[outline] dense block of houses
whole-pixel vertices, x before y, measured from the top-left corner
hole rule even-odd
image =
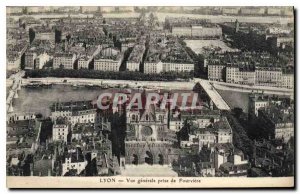
[[[274,139],[283,140],[284,142],[288,142],[293,136],[294,138],[294,110],[293,106],[288,106],[284,104],[278,105],[271,104],[271,105],[266,107],[258,109],[258,117],[261,127],[265,129],[264,130],[268,131],[270,138]]]
[[[74,69],[74,64],[76,59],[76,55],[75,54],[67,53],[56,53],[55,55],[54,53],[53,62],[53,68],[56,69],[60,68],[69,69]]]
[[[66,143],[68,142],[68,135],[71,130],[70,125],[67,119],[66,119],[62,117],[58,117],[54,122],[52,130],[52,137],[53,141],[62,141]]]
[[[142,62],[143,56],[146,48],[144,44],[143,43],[141,44],[137,44],[134,46],[132,51],[127,61],[126,65],[126,69],[129,71],[138,71],[140,70],[140,66]]]
[[[195,67],[194,61],[191,58],[187,53],[183,47],[178,43],[176,39],[171,39],[171,38],[167,41],[166,41],[162,44],[154,45],[150,45],[150,46],[147,53],[146,54],[146,58],[143,65],[144,65],[144,73],[149,74],[154,74],[164,72],[189,72],[194,71]],[[155,38],[158,39],[164,39],[162,38]],[[156,40],[152,40],[150,41],[154,41]]]
[[[120,70],[120,67],[122,63],[124,55],[125,54],[121,52],[117,49],[113,48],[105,48],[104,50],[103,48],[99,54],[95,56],[94,63],[94,68],[95,70],[108,71],[114,71],[116,72]]]
[[[295,86],[293,86],[294,78],[291,72],[293,71],[286,63],[285,65],[283,61],[277,60],[266,53],[258,54],[260,53],[250,53],[247,52],[243,53],[229,53],[221,54],[214,56],[209,56],[205,61],[207,71],[208,79],[214,81],[220,81],[230,83],[246,85],[257,85],[261,86],[282,87],[291,89]]]
[[[78,123],[95,123],[96,117],[96,109],[91,103],[91,101],[75,101],[77,102],[58,103],[54,103],[52,107],[51,108],[51,117],[53,121],[60,117],[66,118],[71,125],[73,126]]]
[[[166,26],[170,31],[172,35],[182,37],[188,37],[204,39],[209,39],[213,38],[213,39],[222,37],[222,28],[215,24],[213,24],[206,20],[202,20],[182,17],[183,18],[168,18],[167,16],[166,20],[167,26]]]

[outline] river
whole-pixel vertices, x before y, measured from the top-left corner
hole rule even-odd
[[[238,16],[216,15],[205,15],[193,14],[175,13],[171,13],[157,12],[156,14],[159,21],[160,22],[164,22],[166,17],[186,17],[198,19],[209,19],[212,23],[233,22],[237,19],[241,22],[252,23],[278,23],[283,24],[292,23],[294,22],[294,18],[292,16],[288,17],[274,16]],[[106,18],[128,18],[139,17],[140,14],[135,12],[131,12],[127,13],[105,13],[102,15]],[[29,17],[33,17],[37,19],[44,18],[57,18],[68,17],[68,16],[67,12],[66,14],[42,14],[28,15]],[[78,17],[85,18],[94,16],[91,14],[71,14],[71,17]],[[10,18],[19,19],[19,18],[25,16],[23,15],[17,16],[9,16]]]
[[[64,85],[60,84],[56,85],[55,84],[50,88],[41,88],[43,87],[33,88],[23,87],[18,93],[19,98],[13,100],[13,106],[15,112],[32,112],[41,113],[46,117],[50,115],[50,111],[49,106],[53,103],[58,101],[63,102],[69,101],[92,100],[97,98],[97,96],[103,92],[103,89],[95,87],[82,87],[76,88],[71,85]],[[222,97],[231,109],[237,107],[242,108],[244,112],[248,112],[248,97],[249,93],[245,92],[234,91],[218,89],[217,90]]]
[[[234,91],[224,90],[217,89],[218,92],[231,109],[236,108],[242,108],[244,112],[248,112],[249,93],[243,92]]]
[[[31,88],[23,87],[18,93],[19,97],[18,99],[14,99],[13,103],[14,111],[17,112],[34,112],[41,113],[46,117],[50,115],[50,111],[49,106],[53,103],[57,101],[63,102],[70,101],[91,100],[96,99],[101,92],[101,88],[90,88],[84,87],[76,88],[72,86],[68,85],[54,85],[50,88]]]
[[[229,90],[216,89],[221,96],[231,109],[236,108],[242,108],[244,112],[248,113],[249,97],[250,92],[244,92]],[[277,96],[282,97],[288,98],[291,96],[289,95],[277,94]],[[264,95],[268,95],[272,96],[273,94],[264,93],[266,94]]]
[[[70,85],[54,85],[50,88],[33,88],[23,87],[18,93],[19,98],[13,100],[14,112],[31,112],[42,113],[46,117],[50,116],[50,108],[49,108],[51,104],[58,101],[61,102],[71,101],[90,100],[96,99],[97,97],[103,90],[99,88],[95,88],[82,87],[76,88]],[[231,108],[236,107],[241,107],[244,111],[248,111],[248,93],[236,92],[221,90],[217,90]]]

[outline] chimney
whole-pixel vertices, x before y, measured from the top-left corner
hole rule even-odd
[[[94,136],[93,138],[93,146],[95,150],[95,145]]]
[[[102,141],[103,135],[103,134],[101,130],[100,133],[100,137]]]
[[[79,158],[78,148],[76,148],[76,152],[77,162]]]

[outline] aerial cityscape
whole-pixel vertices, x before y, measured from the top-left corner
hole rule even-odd
[[[295,142],[294,138],[295,118],[295,100],[294,11],[293,7],[151,7],[51,6],[13,7],[7,6],[6,11],[6,169],[7,176],[81,176],[168,177],[293,177],[295,169]]]

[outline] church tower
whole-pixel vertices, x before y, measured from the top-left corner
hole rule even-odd
[[[175,132],[168,129],[168,110],[164,109],[160,109],[157,105],[151,104],[149,109],[145,109],[139,110],[137,109],[127,110],[126,114],[127,120],[126,132],[125,145],[125,161],[126,165],[138,165],[142,164],[155,165],[167,165],[171,164],[173,160],[170,156],[173,152],[174,138],[176,136]]]

